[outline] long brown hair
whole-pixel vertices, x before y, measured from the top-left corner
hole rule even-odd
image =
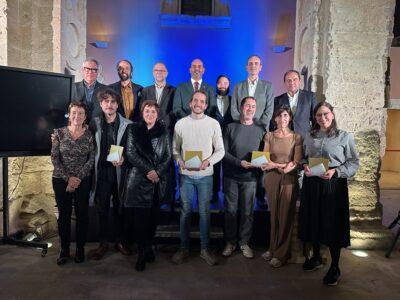
[[[333,110],[333,106],[329,103],[325,101],[323,101],[318,103],[315,107],[313,111],[313,120],[311,129],[310,134],[312,137],[316,137],[317,134],[320,130],[320,126],[317,121],[316,118],[317,111],[323,106],[329,109],[333,115],[334,117],[332,121],[331,126],[328,131],[327,134],[329,137],[336,136],[338,135],[338,131],[335,114]]]

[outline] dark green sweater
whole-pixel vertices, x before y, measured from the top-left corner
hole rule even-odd
[[[234,122],[227,125],[223,135],[225,154],[223,161],[223,172],[224,176],[238,181],[256,181],[260,172],[258,168],[245,169],[240,164],[242,160],[251,161],[251,155],[252,151],[263,151],[263,138],[265,133],[264,128],[256,124],[248,125],[244,125],[238,122]]]

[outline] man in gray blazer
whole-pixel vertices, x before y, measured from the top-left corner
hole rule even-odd
[[[201,79],[205,71],[203,63],[200,59],[194,59],[191,64],[189,71],[191,75],[191,80],[187,82],[182,83],[177,87],[174,98],[173,103],[173,111],[177,119],[185,117],[191,114],[191,110],[189,106],[189,103],[194,92],[198,90],[202,90],[207,94],[208,104],[207,111],[206,109],[205,114],[209,115],[214,109],[216,105],[214,90],[212,86],[206,83]]]
[[[233,120],[238,121],[240,120],[240,104],[242,99],[248,96],[256,98],[257,104],[257,109],[254,117],[256,122],[261,125],[267,130],[269,129],[270,120],[272,118],[274,102],[274,95],[272,85],[270,82],[260,79],[259,78],[259,74],[262,68],[261,60],[259,56],[253,55],[248,58],[246,69],[248,73],[248,77],[247,79],[236,84],[234,88],[234,92],[232,98],[231,113]]]
[[[285,105],[290,107],[293,113],[294,117],[291,123],[291,129],[302,136],[304,138],[305,136],[310,130],[313,117],[313,110],[317,103],[315,93],[303,90],[300,89],[301,79],[299,72],[295,70],[288,70],[284,75],[284,82],[287,92],[278,96],[274,99],[274,109],[276,110]],[[270,130],[272,131],[276,129],[276,123],[271,119]]]
[[[91,120],[102,112],[99,102],[96,95],[101,88],[106,86],[96,81],[99,73],[99,64],[97,60],[93,58],[87,58],[83,63],[81,70],[83,76],[83,80],[79,82],[74,83],[72,87],[72,92],[71,101],[79,101],[85,103],[88,108],[88,116],[87,121],[90,122]]]

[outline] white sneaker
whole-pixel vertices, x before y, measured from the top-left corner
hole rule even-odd
[[[272,259],[272,253],[270,251],[266,251],[266,252],[261,255],[261,256],[264,260],[269,261]]]
[[[240,248],[242,252],[243,255],[247,258],[253,258],[254,256],[253,250],[246,244],[245,245],[241,245]]]
[[[236,248],[236,246],[230,243],[227,243],[222,253],[222,256],[227,257],[231,256],[235,250]]]
[[[272,258],[269,263],[272,267],[277,268],[281,267],[283,264],[280,260],[276,258]]]

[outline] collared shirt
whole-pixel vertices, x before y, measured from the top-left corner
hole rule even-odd
[[[224,116],[228,108],[229,104],[229,97],[227,96],[223,96],[217,95],[217,106],[219,111],[222,116]]]
[[[354,176],[359,167],[359,158],[352,135],[342,130],[338,130],[338,134],[333,136],[328,136],[325,132],[319,131],[317,132],[315,137],[312,137],[309,132],[304,138],[303,147],[304,158],[301,163],[308,163],[308,158],[312,157],[329,159],[329,168],[336,168],[337,176],[343,178],[348,178]]]
[[[254,97],[258,81],[258,78],[253,81],[252,82],[249,78],[248,81],[248,94],[250,97]]]
[[[287,93],[289,100],[290,107],[292,111],[293,115],[295,115],[297,108],[298,103],[299,89],[293,96],[293,97],[288,93]]]
[[[155,84],[156,98],[157,104],[160,104],[161,100],[161,95],[162,97],[163,90],[166,84],[166,82],[165,82],[161,85],[160,85],[156,83]]]
[[[135,106],[135,102],[134,95],[132,89],[132,82],[128,82],[130,83],[124,87],[125,86],[121,85],[121,91],[123,103],[124,112],[125,114],[125,118],[130,119],[133,112]]]
[[[193,90],[195,90],[195,84],[193,84],[197,81],[199,84],[198,88],[200,89],[202,83],[202,79],[198,80],[193,80],[195,79],[191,78],[192,86],[193,86]]]
[[[96,83],[96,81],[93,82],[92,85],[89,86],[87,82],[84,79],[84,86],[85,96],[88,103],[89,103],[93,102],[91,101],[94,91]]]

